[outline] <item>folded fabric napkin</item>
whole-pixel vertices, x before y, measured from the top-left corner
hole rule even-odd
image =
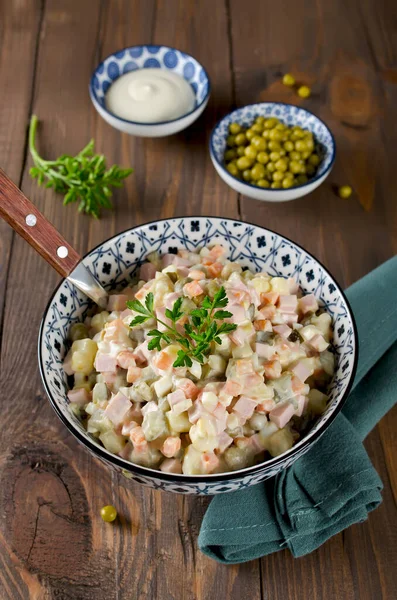
[[[355,316],[359,334],[359,361],[353,389],[342,411],[329,428],[313,447],[290,467],[275,477],[246,490],[215,496],[204,517],[199,537],[199,546],[202,552],[221,562],[228,564],[244,562],[287,548],[297,557],[310,553],[331,537],[354,523],[365,521],[370,511],[380,505],[382,483],[365,450],[362,440],[397,401],[397,257],[394,257],[349,288],[346,293]]]

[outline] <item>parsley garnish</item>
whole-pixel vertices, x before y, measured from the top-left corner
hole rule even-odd
[[[101,208],[112,208],[111,198],[112,194],[111,187],[122,187],[122,180],[132,173],[133,169],[123,169],[114,164],[106,171],[106,161],[104,155],[94,154],[94,141],[92,140],[74,157],[64,154],[54,161],[44,160],[39,154],[35,146],[35,139],[38,120],[34,114],[30,121],[29,140],[29,148],[35,166],[30,169],[30,175],[37,180],[40,186],[46,180],[46,187],[51,188],[64,195],[63,205],[79,201],[78,210],[99,219]]]
[[[154,328],[148,332],[148,336],[152,338],[147,346],[149,350],[162,350],[162,341],[166,344],[176,343],[181,346],[173,366],[178,367],[184,366],[191,367],[193,358],[202,364],[205,356],[210,350],[210,346],[213,341],[218,344],[223,343],[219,335],[230,333],[236,329],[237,325],[229,323],[219,323],[219,321],[232,317],[232,313],[223,309],[229,304],[225,290],[222,286],[211,300],[207,295],[200,306],[186,314],[181,310],[183,298],[178,298],[173,305],[172,309],[166,309],[165,315],[171,322],[171,326],[158,318],[154,310],[154,298],[151,292],[147,294],[144,305],[137,299],[127,302],[127,307],[138,314],[130,323],[131,327],[142,324],[150,319],[154,319],[166,328],[164,332]],[[175,324],[185,315],[189,320],[184,325],[184,334],[179,333]]]

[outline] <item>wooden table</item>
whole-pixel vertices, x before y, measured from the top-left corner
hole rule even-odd
[[[370,0],[288,0],[252,2],[228,0],[0,0],[0,164],[81,254],[124,228],[164,216],[208,214],[239,218],[267,226],[291,237],[321,259],[345,287],[397,252],[396,163],[397,47],[395,35],[396,14],[393,2]],[[37,367],[36,345],[39,322],[58,277],[9,227],[0,222],[0,334],[1,338],[0,497],[0,599],[102,599],[198,600],[202,599],[299,600],[390,600],[397,597],[396,582],[396,409],[366,439],[366,448],[384,483],[384,504],[364,524],[353,526],[307,557],[295,561],[287,551],[239,566],[221,566],[198,552],[197,536],[208,501],[157,492],[124,481],[86,453],[57,419],[44,394]],[[337,138],[337,162],[329,180],[307,198],[276,206],[238,196],[219,179],[211,164],[208,151],[209,133],[216,120],[235,106],[262,100],[281,100],[303,105],[325,119]],[[212,96],[204,115],[187,131],[166,139],[135,139],[111,129],[94,111],[88,95],[88,82],[94,66],[109,53],[125,46],[149,42],[171,45],[190,52],[206,65],[212,81]],[[30,160],[27,149],[27,122],[34,111],[41,120],[39,147],[46,157],[78,152],[92,136],[111,162],[134,166],[135,172],[115,197],[115,210],[97,221],[78,215],[75,206],[63,207],[61,199],[50,190],[38,188],[29,175]],[[286,71],[312,86],[312,98],[303,101],[279,82]],[[98,509],[109,502],[119,507],[120,521],[112,526],[102,523]],[[331,186],[350,183],[356,193],[348,201],[337,198]]]

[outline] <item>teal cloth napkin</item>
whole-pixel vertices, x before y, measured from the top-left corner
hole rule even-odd
[[[242,491],[223,494],[214,497],[204,517],[198,540],[200,550],[217,561],[229,564],[244,562],[287,548],[297,557],[310,553],[334,535],[355,523],[364,521],[370,512],[381,503],[382,483],[369,458],[362,443],[363,439],[396,402],[397,391],[397,258],[396,256],[353,285],[346,292],[356,319],[359,335],[359,361],[353,389],[343,409],[327,431],[305,455],[276,477]]]

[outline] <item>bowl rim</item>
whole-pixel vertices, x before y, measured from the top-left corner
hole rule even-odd
[[[199,215],[191,216],[177,216],[149,221],[124,230],[104,240],[81,257],[81,262],[102,245],[114,238],[147,226],[172,219],[196,219],[200,218],[209,219],[217,218],[224,221],[235,222],[264,229],[270,233],[283,238],[305,252],[309,257],[318,263],[331,278],[336,288],[344,300],[352,326],[354,343],[354,360],[349,382],[337,405],[328,419],[316,432],[303,438],[300,445],[296,445],[283,454],[249,467],[234,471],[204,475],[190,475],[174,473],[169,473],[135,464],[109,452],[104,448],[94,443],[89,436],[85,437],[65,416],[60,409],[46,380],[44,369],[44,363],[41,350],[45,319],[56,294],[66,279],[62,279],[53,292],[44,310],[39,329],[37,350],[40,376],[49,401],[58,417],[72,435],[96,457],[107,463],[113,463],[122,470],[146,477],[159,479],[168,482],[193,485],[210,484],[227,480],[233,480],[254,475],[268,468],[274,468],[300,452],[310,444],[314,444],[323,434],[335,419],[341,410],[351,390],[356,374],[359,354],[358,333],[354,315],[347,297],[333,276],[323,264],[302,246],[289,238],[272,230],[250,222],[216,216]]]
[[[92,102],[102,110],[112,117],[123,123],[147,127],[157,126],[175,123],[193,114],[203,106],[208,101],[211,91],[211,81],[207,71],[200,61],[193,56],[177,48],[160,44],[137,44],[139,45],[128,46],[126,47],[111,53],[102,60],[95,68],[91,76],[89,86],[89,92]],[[177,118],[165,121],[160,121],[152,123],[137,122],[119,117],[107,109],[106,105],[101,107],[95,93],[94,78],[98,70],[109,58],[113,57],[118,53],[127,51],[136,48],[146,48],[150,46],[152,48],[165,48],[169,50],[176,51],[181,53],[197,62],[203,70],[206,76],[208,83],[208,88],[207,93],[201,102],[190,111]]]
[[[221,168],[221,170],[231,177],[237,182],[242,185],[252,189],[266,193],[289,192],[295,190],[301,189],[314,183],[329,173],[334,164],[336,156],[336,145],[335,138],[332,132],[325,122],[322,119],[312,112],[303,107],[288,103],[282,102],[269,102],[260,102],[249,104],[236,108],[225,115],[217,121],[210,134],[209,147],[211,159]],[[222,122],[232,114],[243,109],[260,105],[270,105],[289,106],[303,111],[314,117],[316,119],[323,125],[330,134],[332,143],[331,154],[331,161],[326,170],[303,184],[284,189],[284,188],[275,189],[269,188],[261,188],[237,178],[229,172],[216,156],[213,143],[213,138],[215,134],[215,131]]]

